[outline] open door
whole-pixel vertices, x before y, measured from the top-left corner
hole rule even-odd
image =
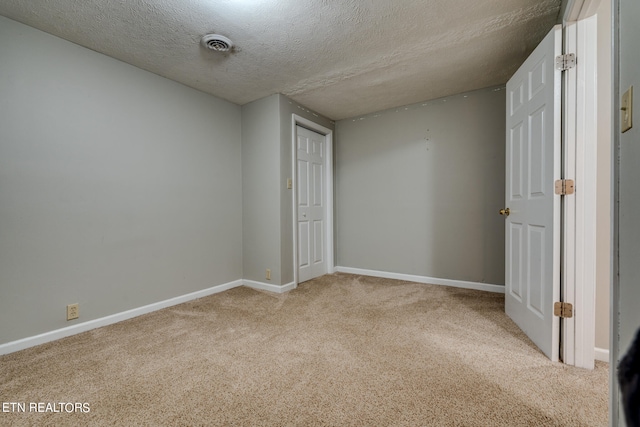
[[[555,68],[555,57],[562,54],[562,26],[556,25],[507,83],[506,134],[506,207],[499,212],[505,216],[506,251],[505,270],[505,312],[551,360],[557,361],[559,354],[559,318],[554,316],[553,307],[560,295],[560,237],[561,203],[560,196],[555,194],[554,183],[561,175],[561,72]]]

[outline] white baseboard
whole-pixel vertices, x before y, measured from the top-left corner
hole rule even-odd
[[[298,286],[293,282],[283,285],[275,285],[262,282],[253,281],[249,280],[243,280],[243,285],[251,288],[256,289],[263,290],[276,293],[284,293],[294,289]]]
[[[336,267],[336,271],[338,272],[363,275],[377,277],[402,280],[421,283],[448,286],[462,288],[479,290],[497,293],[505,293],[505,286],[501,285],[446,279],[434,278],[430,277],[388,272],[345,267]]]
[[[186,302],[238,287],[243,285],[242,279],[231,282],[155,303],[96,319],[77,324],[30,337],[25,338],[0,345],[0,355],[7,354],[63,338],[97,328],[109,325],[155,311]]]
[[[594,356],[595,360],[601,361],[609,363],[609,350],[596,347],[594,352]]]
[[[277,293],[284,293],[294,289],[298,286],[293,282],[281,286],[260,282],[240,279],[235,281],[144,306],[78,324],[10,342],[0,345],[0,355],[11,353],[42,344],[133,318],[148,313],[238,287],[243,285],[252,288]],[[421,283],[425,283],[504,293],[504,286],[481,283],[459,281],[369,270],[341,267],[336,267],[335,271],[339,272],[372,276],[411,281]],[[608,350],[601,350],[606,352],[606,361],[608,361]],[[596,348],[596,358],[601,361],[598,357],[599,353]]]

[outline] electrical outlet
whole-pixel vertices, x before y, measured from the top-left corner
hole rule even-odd
[[[79,318],[79,305],[80,304],[77,303],[73,304],[67,305],[67,320],[71,320]]]
[[[271,280],[271,271],[270,269],[266,269],[266,278],[267,280]]]

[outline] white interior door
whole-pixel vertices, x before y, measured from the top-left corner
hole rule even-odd
[[[298,241],[298,281],[303,282],[327,273],[327,261],[325,241],[325,230],[326,226],[325,211],[326,198],[325,179],[325,136],[296,125],[297,143],[297,209],[298,225],[297,229]]]
[[[506,207],[510,213],[505,218],[506,245],[505,276],[506,294],[505,312],[550,359],[557,361],[559,353],[559,319],[553,315],[553,303],[560,300],[560,196],[554,194],[554,181],[560,178],[561,168],[561,71],[555,69],[555,57],[562,53],[562,27],[558,25],[543,40],[507,84],[506,139]]]

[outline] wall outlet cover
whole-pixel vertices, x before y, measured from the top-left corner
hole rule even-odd
[[[67,320],[71,320],[79,318],[79,305],[80,304],[77,303],[73,304],[67,305]]]

